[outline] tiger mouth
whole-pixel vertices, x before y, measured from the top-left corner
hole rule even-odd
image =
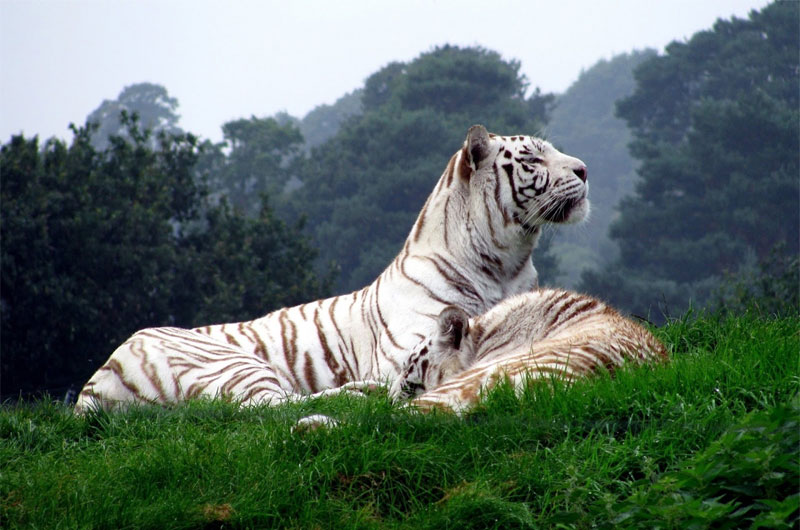
[[[561,199],[558,203],[551,204],[540,207],[536,214],[523,219],[516,214],[513,215],[514,221],[519,224],[522,228],[528,232],[533,232],[542,221],[556,224],[569,222],[569,218],[575,209],[588,200],[585,193],[577,197]]]
[[[574,209],[586,200],[585,196],[570,198],[562,200],[557,206],[548,208],[540,213],[540,218],[552,223],[563,223],[567,221]]]

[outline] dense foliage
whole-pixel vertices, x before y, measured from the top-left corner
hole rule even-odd
[[[96,151],[91,142],[93,127],[75,128],[71,145],[53,138],[40,145],[37,138],[14,137],[0,150],[0,171],[2,175],[0,224],[2,280],[0,311],[2,316],[2,397],[46,389],[61,393],[70,385],[81,386],[121,341],[139,328],[169,324],[189,326],[254,318],[271,309],[319,297],[327,293],[327,283],[310,271],[315,253],[296,227],[288,227],[266,208],[255,218],[243,218],[224,203],[211,202],[195,165],[202,150],[192,135],[160,136],[158,150],[151,149],[152,138],[123,115],[128,138],[112,137],[108,148]]]
[[[58,403],[21,404],[0,409],[0,518],[8,528],[478,528],[796,528],[800,520],[800,443],[797,353],[800,343],[798,316],[770,320],[747,314],[728,317],[685,318],[654,331],[672,351],[670,364],[626,369],[569,386],[557,381],[539,381],[518,397],[501,385],[478,408],[462,419],[449,414],[421,415],[389,403],[384,395],[339,398],[241,410],[228,403],[193,402],[174,409],[145,407],[118,414],[99,413],[78,419]],[[329,414],[340,420],[339,428],[306,432],[291,430],[296,419],[311,413]]]
[[[337,290],[342,292],[363,287],[372,281],[396,255],[425,200],[444,169],[450,156],[462,145],[467,130],[472,124],[483,123],[492,131],[503,133],[535,133],[544,125],[546,104],[552,99],[536,93],[526,98],[528,82],[519,72],[519,62],[502,60],[497,53],[478,48],[444,46],[422,55],[409,63],[392,63],[367,79],[362,94],[363,113],[350,117],[333,137],[316,149],[297,172],[303,186],[292,195],[288,205],[278,209],[291,218],[302,213],[307,213],[312,234],[324,262],[336,262],[341,272]],[[540,249],[533,261],[546,278],[554,263],[546,260],[544,249]]]
[[[589,291],[605,294],[613,303],[645,316],[659,300],[672,312],[681,312],[691,300],[703,305],[718,288],[724,274],[752,268],[778,247],[783,249],[786,266],[798,252],[800,197],[800,101],[800,69],[798,65],[800,3],[777,1],[746,19],[719,20],[711,30],[700,32],[684,43],[676,42],[667,47],[666,54],[646,61],[635,72],[637,90],[618,104],[618,112],[633,130],[632,155],[640,161],[636,195],[621,202],[619,218],[612,227],[611,237],[620,245],[620,261],[600,273],[585,272],[582,285]]]
[[[300,155],[303,144],[303,137],[296,125],[289,123],[282,124],[273,118],[258,118],[254,116],[249,119],[240,119],[225,123],[222,129],[228,153],[224,154],[220,146],[216,146],[213,169],[210,173],[215,189],[224,190],[225,194],[233,206],[244,214],[250,216],[256,215],[259,211],[263,194],[273,197],[279,197],[283,192],[288,180],[288,169]]]

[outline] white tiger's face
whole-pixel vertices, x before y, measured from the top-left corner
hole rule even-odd
[[[475,352],[473,343],[469,334],[469,317],[463,310],[454,306],[448,306],[440,313],[436,330],[428,337],[422,340],[413,350],[402,370],[389,391],[390,398],[396,401],[411,399],[420,394],[443,383],[472,364]]]
[[[470,185],[485,197],[491,192],[495,194],[495,201],[501,212],[506,223],[512,222],[521,226],[528,232],[533,232],[538,226],[548,223],[577,223],[587,218],[590,208],[588,199],[587,166],[580,160],[562,153],[548,142],[531,136],[499,136],[486,133],[485,129],[473,127],[468,135],[465,147],[469,160],[480,178],[474,179]]]

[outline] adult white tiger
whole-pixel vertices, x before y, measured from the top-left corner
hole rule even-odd
[[[437,328],[414,349],[400,375],[394,382],[389,393],[394,400],[415,399],[411,402],[425,411],[437,407],[461,412],[478,402],[481,390],[487,390],[506,377],[519,389],[529,380],[555,376],[569,380],[592,373],[601,367],[612,370],[626,362],[643,362],[666,360],[666,349],[647,329],[622,316],[604,303],[590,296],[558,289],[541,289],[508,298],[484,314],[471,319],[462,309],[452,306],[445,308],[439,315]]]
[[[436,326],[436,318],[443,307],[455,304],[471,314],[480,314],[510,294],[527,291],[537,284],[537,275],[530,258],[543,224],[576,222],[585,218],[589,210],[586,166],[578,159],[562,154],[545,141],[525,136],[502,137],[487,133],[483,126],[472,126],[462,148],[454,154],[419,215],[399,255],[371,285],[354,293],[279,310],[252,321],[190,329],[154,328],[139,331],[119,347],[83,388],[75,408],[79,412],[96,402],[106,407],[136,401],[171,404],[198,395],[225,395],[238,400],[280,401],[290,396],[312,394],[362,380],[395,378],[413,346]],[[218,353],[211,362],[201,360],[209,351]]]

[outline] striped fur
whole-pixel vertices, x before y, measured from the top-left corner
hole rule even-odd
[[[139,331],[120,346],[84,387],[75,408],[79,412],[96,403],[105,407],[133,402],[172,403],[197,395],[222,396],[247,402],[276,402],[288,396],[313,394],[360,380],[389,380],[397,376],[413,346],[435,328],[437,315],[447,305],[456,305],[472,315],[482,313],[509,295],[529,290],[537,284],[537,275],[530,258],[543,224],[577,222],[588,214],[586,167],[580,160],[564,155],[542,140],[524,136],[503,137],[489,134],[481,125],[470,128],[463,146],[454,154],[423,208],[399,254],[374,282],[360,291],[272,312],[252,321],[207,326],[188,330],[156,328]]]
[[[646,362],[666,359],[666,349],[648,330],[626,318],[599,300],[583,294],[555,289],[542,289],[509,298],[482,315],[470,319],[464,311],[456,307],[445,308],[440,315],[437,329],[415,348],[401,374],[390,389],[390,396],[397,400],[413,399],[412,403],[424,410],[439,407],[460,412],[476,403],[482,390],[490,388],[506,377],[519,389],[527,380],[557,376],[569,380],[590,374],[602,367],[612,370],[627,361]]]

